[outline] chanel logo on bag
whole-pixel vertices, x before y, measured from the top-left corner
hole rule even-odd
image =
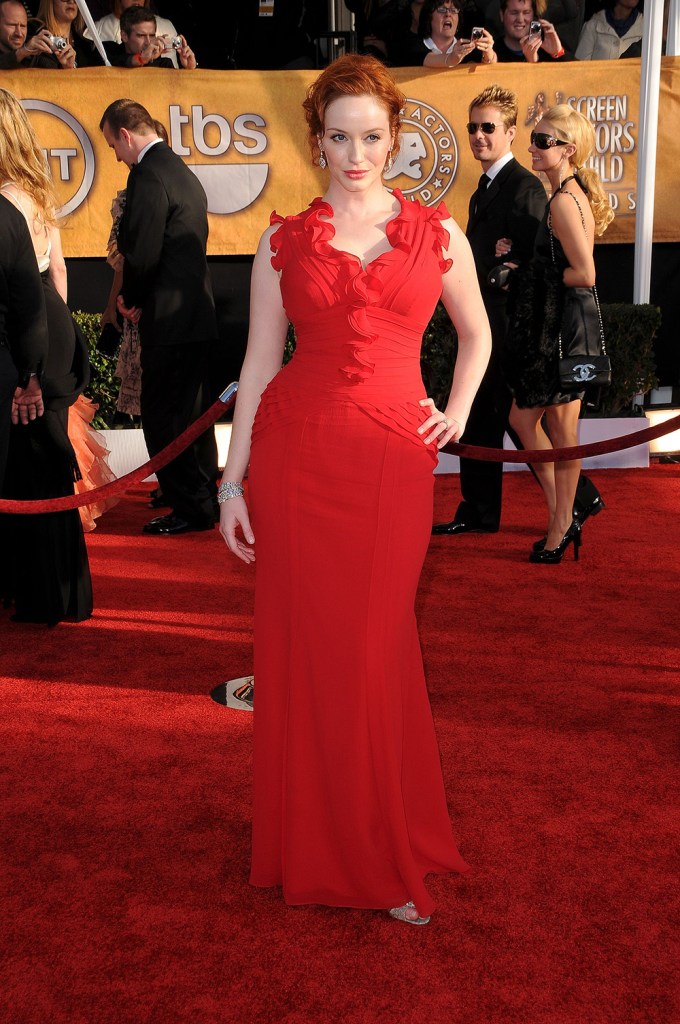
[[[596,378],[596,367],[591,363],[586,364],[577,364],[573,366],[573,379],[577,382],[588,382]]]

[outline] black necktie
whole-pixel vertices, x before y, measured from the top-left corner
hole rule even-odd
[[[487,188],[491,181],[491,178],[484,172],[480,177],[475,197],[474,208],[475,212],[477,211],[482,195],[486,192]]]

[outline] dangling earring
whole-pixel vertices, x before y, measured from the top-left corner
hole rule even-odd
[[[325,169],[327,165],[323,149],[320,148],[319,166],[321,169]]]
[[[385,171],[387,172],[391,171],[394,162],[393,160],[392,149],[390,148],[387,161],[385,167]]]

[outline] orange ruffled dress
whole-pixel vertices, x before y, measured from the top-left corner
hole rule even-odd
[[[76,401],[68,410],[68,435],[74,450],[82,478],[75,483],[75,492],[79,494],[111,482],[116,479],[107,462],[109,451],[101,434],[91,426],[98,406],[83,395],[79,395]],[[95,529],[96,525],[95,519],[119,502],[119,498],[110,498],[85,506],[80,506],[79,510],[84,531],[89,532]]]
[[[317,198],[304,213],[284,219],[273,214],[272,263],[280,275],[283,303],[298,336],[295,356],[265,390],[254,422],[249,482],[256,547],[254,778],[252,883],[259,886],[281,885],[287,903],[390,909],[412,899],[422,916],[434,908],[423,880],[428,873],[468,870],[453,840],[413,609],[418,581],[430,537],[436,448],[425,445],[416,430],[428,414],[417,404],[425,395],[420,372],[421,337],[442,291],[442,274],[451,264],[441,256],[449,236],[440,222],[449,215],[443,205],[433,210],[408,201],[397,191],[402,210],[386,227],[391,248],[364,268],[357,257],[333,248],[332,207]]]

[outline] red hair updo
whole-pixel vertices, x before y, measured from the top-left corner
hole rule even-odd
[[[308,127],[308,139],[314,161],[318,160],[319,152],[318,138],[323,134],[326,109],[333,100],[346,96],[373,96],[386,110],[393,139],[393,152],[399,149],[400,118],[406,99],[383,64],[375,58],[358,54],[346,54],[333,62],[326,68],[309,88],[303,106]]]

